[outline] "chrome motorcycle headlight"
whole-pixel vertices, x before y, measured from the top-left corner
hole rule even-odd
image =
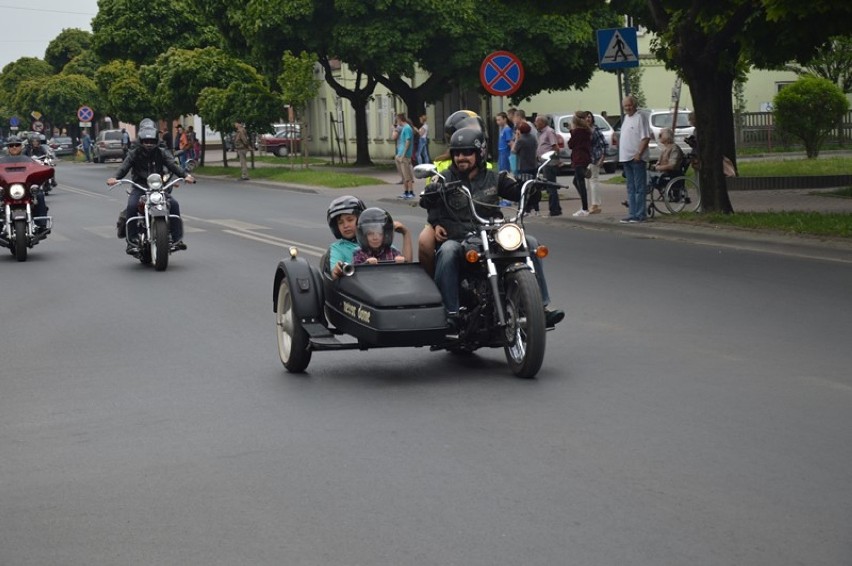
[[[147,181],[148,187],[154,190],[160,190],[163,185],[163,180],[160,175],[155,173],[148,176]]]
[[[160,203],[161,205],[164,200],[163,194],[158,192],[154,192],[150,194],[150,203],[154,205],[159,205]]]
[[[500,227],[495,234],[495,240],[505,251],[513,251],[519,248],[524,243],[524,234],[522,229],[516,224],[507,224]]]
[[[10,194],[11,198],[17,200],[22,198],[25,194],[25,189],[24,185],[20,184],[13,184],[10,188]]]

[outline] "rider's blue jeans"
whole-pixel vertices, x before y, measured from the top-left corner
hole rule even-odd
[[[646,218],[646,210],[645,205],[647,181],[647,165],[645,161],[638,161],[633,160],[626,162],[622,162],[623,169],[627,187],[628,213],[629,218],[644,221]]]
[[[436,257],[435,281],[441,293],[444,305],[448,313],[457,313],[459,309],[459,290],[461,263],[463,259],[463,245],[455,240],[447,240],[439,246]],[[544,306],[549,305],[549,296],[541,260],[535,255],[531,255]],[[535,238],[527,236],[527,245],[529,250],[534,250],[538,245]]]

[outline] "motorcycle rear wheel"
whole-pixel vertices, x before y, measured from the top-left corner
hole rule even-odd
[[[506,323],[506,342],[504,348],[508,364],[515,375],[522,378],[533,378],[539,371],[543,362],[546,343],[546,325],[544,309],[539,288],[534,274],[526,269],[509,274],[506,279],[505,297]]]
[[[276,335],[280,360],[287,370],[292,373],[301,373],[307,368],[312,356],[312,352],[309,348],[308,336],[293,308],[293,300],[288,278],[284,277],[280,282],[277,292],[277,298],[275,314],[276,318]]]
[[[14,222],[15,238],[13,252],[17,261],[22,262],[26,261],[28,252],[27,241],[27,222],[23,219],[19,219]]]
[[[168,223],[164,218],[160,217],[154,221],[152,228],[151,258],[155,266],[156,271],[164,271],[168,268],[169,254],[169,230]]]

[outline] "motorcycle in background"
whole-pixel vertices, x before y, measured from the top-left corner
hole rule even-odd
[[[55,173],[56,159],[55,154],[52,149],[47,148],[47,153],[44,155],[32,156],[33,161],[37,163],[54,169],[54,175],[48,180],[43,183],[41,187],[45,194],[50,193],[52,189],[57,185],[55,178]]]
[[[177,176],[165,184],[162,176],[155,173],[147,177],[147,187],[135,183],[128,179],[120,179],[116,184],[127,184],[132,186],[127,189],[129,195],[133,187],[145,191],[138,202],[137,216],[125,218],[126,210],[121,211],[117,225],[118,238],[126,238],[128,242],[138,247],[138,251],[134,256],[143,264],[154,264],[156,271],[164,271],[168,268],[169,254],[177,250],[173,248],[170,236],[170,222],[182,222],[181,216],[170,214],[170,193],[183,179]],[[137,224],[139,242],[130,242],[127,228],[132,222]]]
[[[0,163],[0,190],[2,190],[2,213],[0,213],[0,246],[7,247],[20,263],[27,260],[28,249],[41,242],[52,230],[52,216],[34,216],[34,209],[43,185],[48,184],[55,173],[52,168],[33,161]]]

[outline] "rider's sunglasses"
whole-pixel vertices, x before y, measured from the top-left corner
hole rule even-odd
[[[140,143],[145,146],[148,147],[152,147],[158,144],[157,143],[155,140],[144,140]]]
[[[6,145],[9,147],[22,147],[22,144],[20,143],[10,143]]]
[[[468,149],[463,149],[453,150],[452,153],[455,157],[455,155],[470,156],[475,155],[475,154],[477,150],[475,149],[470,148]]]

